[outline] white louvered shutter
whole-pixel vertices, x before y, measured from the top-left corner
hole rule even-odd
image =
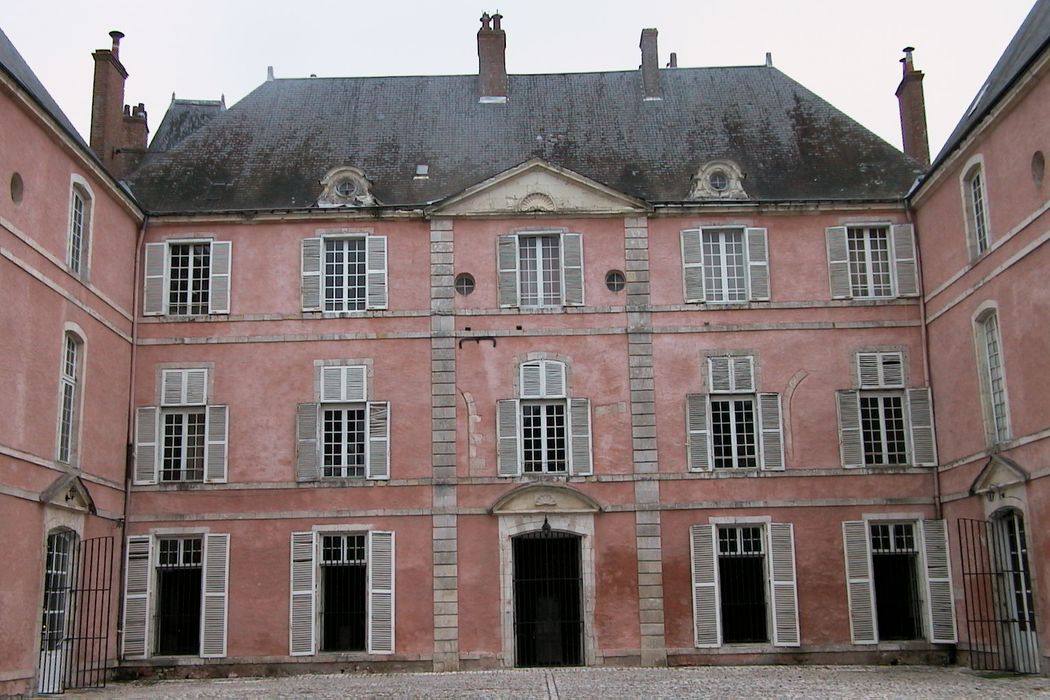
[[[831,293],[832,299],[847,299],[852,297],[849,267],[849,258],[847,240],[847,227],[828,227],[826,231],[826,242]]]
[[[760,429],[761,435],[762,469],[772,471],[785,470],[783,427],[781,403],[781,395],[774,393],[766,393],[758,395]]]
[[[497,450],[498,476],[518,476],[521,472],[521,465],[519,431],[519,402],[515,400],[499,400],[497,404]]]
[[[299,532],[291,534],[290,570],[289,653],[294,656],[314,654],[315,596],[315,549],[313,532]]]
[[[394,532],[370,531],[368,535],[369,550],[368,555],[369,620],[368,629],[368,652],[376,654],[393,654],[395,647],[394,631],[395,611],[394,588],[395,580]]]
[[[686,396],[687,441],[687,462],[689,471],[709,471],[711,467],[711,460],[709,442],[708,415],[708,396],[701,394],[691,394]]]
[[[366,303],[368,309],[386,309],[388,305],[387,239],[385,236],[367,236],[366,241]]]
[[[681,246],[683,266],[683,274],[685,302],[701,302],[705,300],[705,296],[701,234],[699,229],[681,231]]]
[[[911,459],[912,464],[916,466],[935,466],[937,462],[931,392],[928,387],[908,389],[906,393],[908,405],[912,452]]]
[[[844,521],[843,526],[843,538],[851,636],[852,644],[877,644],[877,639],[874,593],[870,557],[870,546],[867,523],[863,521]]]
[[[220,658],[226,656],[227,636],[229,534],[206,534],[204,539],[203,599],[202,603],[200,645],[200,656],[204,658]]]
[[[202,406],[207,403],[208,369],[201,369],[168,369],[162,370],[162,406]]]
[[[592,443],[590,405],[589,399],[575,398],[569,400],[570,460],[570,473],[579,476],[592,474]]]
[[[148,625],[150,593],[151,555],[152,536],[128,536],[127,541],[125,573],[122,654],[124,659],[147,658],[149,645]]]
[[[919,523],[922,534],[923,552],[926,569],[925,573],[928,605],[930,641],[934,643],[957,644],[957,634],[949,556],[947,526],[945,520],[926,520]]]
[[[770,523],[769,528],[770,576],[773,628],[773,646],[792,647],[800,647],[800,639],[794,544],[793,537],[793,525],[785,523]]]
[[[713,648],[721,646],[722,642],[720,611],[720,603],[715,526],[709,524],[690,526],[691,564],[693,591],[694,643],[697,648]]]
[[[770,300],[770,279],[768,255],[767,228],[746,228],[746,234],[748,257],[748,266],[750,297],[751,301],[759,301]]]
[[[708,381],[709,391],[713,393],[718,392],[731,392],[733,389],[733,376],[732,371],[731,358],[727,356],[708,357]]]
[[[315,403],[306,403],[297,405],[296,422],[297,444],[297,481],[309,481],[318,480],[320,473],[318,447],[318,411],[319,405]]]
[[[301,249],[301,283],[302,311],[322,311],[322,266],[323,240],[319,238],[307,238],[302,240]]]
[[[755,389],[754,364],[752,356],[730,357],[732,392],[753,392]]]
[[[367,400],[367,365],[348,365],[346,366],[324,366],[320,368],[320,394],[322,402],[362,402]]]
[[[204,458],[205,464],[204,481],[212,483],[223,483],[227,482],[228,444],[228,406],[214,405],[206,407],[206,419],[205,454]]]
[[[228,241],[222,242],[212,242],[210,258],[209,313],[218,314],[228,314],[230,309],[231,270],[232,256],[232,243]]]
[[[918,274],[914,233],[914,226],[910,224],[899,224],[891,226],[891,233],[897,290],[897,295],[901,297],[914,297],[919,295],[918,282]]]
[[[138,485],[156,483],[157,477],[158,435],[158,418],[159,410],[155,407],[141,407],[136,410],[136,437],[134,475],[134,483]]]
[[[564,363],[556,361],[546,360],[542,362],[543,374],[543,396],[547,398],[561,398],[566,396],[566,368]]]
[[[368,437],[367,478],[385,480],[390,478],[390,441],[389,436],[390,414],[390,402],[369,402],[368,407]]]
[[[899,388],[904,386],[903,367],[903,357],[901,352],[858,352],[856,358],[859,383],[861,389],[888,388]]]
[[[837,392],[837,406],[838,410],[840,451],[843,467],[864,467],[864,450],[861,429],[859,401],[859,392],[851,390]]]
[[[145,245],[143,308],[143,315],[163,315],[165,308],[165,280],[167,243],[149,243]]]
[[[880,361],[881,381],[883,386],[889,388],[900,388],[904,386],[904,372],[903,357],[902,353],[896,352],[889,353],[880,353]]]
[[[518,306],[519,302],[518,242],[516,236],[512,235],[499,236],[497,243],[498,279],[498,294],[500,307],[511,307]]]
[[[530,361],[520,365],[519,391],[522,398],[533,399],[544,397],[544,369],[542,361]]]
[[[561,236],[562,245],[563,305],[584,305],[583,255],[582,246],[582,235],[577,233],[566,233]]]

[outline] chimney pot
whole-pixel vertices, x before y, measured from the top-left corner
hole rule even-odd
[[[112,46],[111,51],[114,57],[117,58],[119,54],[119,47],[120,41],[125,35],[121,32],[117,30],[109,31],[109,35],[112,39]]]
[[[492,27],[494,31],[501,31],[501,24],[502,16],[497,9],[497,12],[491,17],[492,21]]]
[[[666,67],[673,68],[677,68],[678,66],[677,60],[677,56],[676,52],[671,52],[669,61]]]
[[[771,52],[766,52],[765,57],[765,66],[768,67],[772,67],[773,65],[772,54]]]
[[[267,74],[266,81],[269,82],[275,79],[273,66],[267,66]]]

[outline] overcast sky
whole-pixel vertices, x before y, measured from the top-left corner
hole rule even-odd
[[[501,0],[498,6],[479,0],[451,0],[383,2],[279,2],[275,0],[108,0],[0,2],[0,25],[82,134],[89,132],[92,73],[91,51],[109,46],[111,28],[125,32],[120,57],[129,73],[125,102],[145,102],[151,128],[157,128],[174,92],[179,98],[218,99],[223,93],[229,107],[265,80],[267,65],[273,65],[277,77],[469,74],[477,72],[476,33],[482,11],[502,11],[507,38],[507,64],[510,74],[635,69],[640,62],[639,37],[642,27],[658,28],[661,65],[676,51],[679,66],[757,65],[771,52],[775,66],[899,148],[901,139],[895,90],[901,76],[901,48],[915,45],[915,65],[927,75],[924,83],[932,153],[936,154],[1031,7],[1033,0],[825,0],[643,1]]]

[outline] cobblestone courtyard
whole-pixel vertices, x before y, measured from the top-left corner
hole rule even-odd
[[[743,698],[934,698],[1050,698],[1050,679],[1039,677],[987,677],[959,668],[840,666],[831,667],[754,666],[657,669],[580,668],[515,670],[451,673],[308,675],[291,677],[120,683],[99,691],[69,693],[66,697],[127,700],[199,698],[229,699],[236,698],[448,698],[674,698],[692,697]]]

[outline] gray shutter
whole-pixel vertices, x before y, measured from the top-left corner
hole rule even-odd
[[[366,301],[368,309],[386,309],[388,305],[387,240],[386,236],[367,236],[366,241]]]
[[[856,357],[859,385],[861,389],[876,388],[881,387],[881,362],[879,353],[869,352],[859,352]]]
[[[518,248],[517,237],[513,235],[504,235],[498,237],[497,246],[498,272],[498,286],[499,306],[504,307],[518,306],[519,302],[518,257]]]
[[[881,353],[880,362],[880,367],[882,375],[882,386],[890,388],[898,388],[904,386],[904,372],[903,357],[902,353],[894,352],[889,353]]]
[[[918,274],[914,233],[914,226],[910,224],[898,224],[891,226],[891,232],[897,289],[896,290],[897,296],[904,297],[914,297],[919,295],[918,280]]]
[[[342,402],[344,399],[344,374],[342,366],[325,366],[320,368],[320,395],[321,401],[330,402]]]
[[[317,480],[320,475],[318,448],[318,413],[319,405],[315,403],[304,403],[297,406],[296,422],[297,442],[297,481],[310,481]]]
[[[368,629],[368,652],[375,654],[392,654],[395,648],[394,631],[395,612],[394,607],[395,562],[394,553],[394,532],[370,531],[368,539],[369,544],[368,561],[369,616]]]
[[[521,472],[521,463],[519,443],[519,405],[517,400],[499,400],[497,404],[497,450],[498,476],[518,476]]]
[[[294,656],[314,654],[315,596],[314,532],[298,532],[291,535],[290,572],[289,653]]]
[[[924,552],[930,639],[932,643],[957,644],[957,636],[949,555],[947,527],[945,520],[926,520],[920,522]]]
[[[908,389],[906,393],[908,406],[911,437],[911,463],[916,466],[933,466],[937,465],[936,447],[932,409],[932,397],[929,387]]]
[[[732,383],[731,358],[727,356],[708,357],[708,386],[710,392],[729,392],[733,390]]]
[[[780,395],[775,393],[766,393],[758,395],[762,458],[762,469],[772,471],[785,470],[782,411]]]
[[[751,356],[730,357],[732,387],[731,385],[731,390],[735,392],[753,392],[755,389],[754,366],[754,358]]]
[[[840,451],[843,467],[864,467],[864,450],[861,430],[859,400],[859,392],[851,390],[837,392],[837,404],[838,410]]]
[[[793,525],[784,523],[770,523],[769,528],[770,576],[773,628],[773,646],[792,647],[800,647],[800,639],[794,544],[793,539]]]
[[[563,305],[584,305],[583,255],[582,246],[582,235],[577,233],[566,233],[561,236],[562,245],[563,293]]]
[[[575,398],[569,400],[570,442],[570,474],[582,476],[592,474],[592,445],[590,404],[589,399]]]
[[[203,584],[203,596],[201,617],[200,656],[204,658],[220,658],[226,656],[227,638],[228,582],[229,534],[206,534],[205,538]]]
[[[367,366],[363,365],[353,365],[344,367],[345,377],[345,401],[352,402],[359,402],[366,401],[368,397],[367,386]]]
[[[228,440],[228,406],[214,405],[206,408],[205,468],[204,482],[223,483],[227,482]]]
[[[542,362],[543,370],[543,396],[547,398],[561,398],[566,396],[566,368],[564,363],[556,361],[547,360]]]
[[[709,525],[694,525],[690,527],[691,563],[693,591],[694,643],[697,648],[712,648],[721,646],[722,641],[721,628],[718,571],[715,541],[715,526]]]
[[[390,406],[389,402],[369,402],[368,407],[368,437],[367,478],[374,479],[390,479],[390,445],[389,434]]]
[[[154,407],[141,407],[136,410],[136,437],[134,475],[134,484],[140,485],[156,483],[157,476],[158,436],[158,409]]]
[[[301,249],[301,279],[302,311],[322,311],[322,264],[323,240],[319,238],[308,238],[302,240]]]
[[[520,365],[519,394],[522,398],[542,398],[544,395],[543,384],[544,380],[543,373],[543,363],[540,361],[525,362]]]
[[[165,305],[165,280],[167,243],[147,243],[145,247],[143,309],[143,315],[160,315],[164,313]]]
[[[846,227],[828,227],[826,231],[826,242],[831,292],[831,298],[836,299],[847,299],[852,297]]]
[[[874,594],[870,560],[868,526],[865,521],[844,521],[843,526],[843,539],[852,644],[877,644],[877,639]]]
[[[151,544],[152,536],[128,536],[127,543],[125,568],[122,655],[124,659],[147,658],[149,646],[148,624],[150,593]]]
[[[701,233],[699,229],[681,231],[681,244],[685,302],[703,302],[705,298]]]
[[[708,412],[708,396],[701,394],[692,394],[686,396],[687,440],[687,462],[689,471],[707,471],[711,469],[711,461],[709,447]]]
[[[228,314],[230,310],[230,293],[232,242],[227,241],[223,242],[212,242],[211,247],[210,261],[211,271],[209,289],[209,313],[218,314]]]
[[[185,404],[185,387],[186,381],[185,370],[162,370],[162,385],[161,406],[176,406]]]
[[[189,369],[183,371],[185,384],[184,403],[188,405],[200,406],[207,404],[208,373],[207,369]]]
[[[747,228],[746,233],[748,256],[748,266],[750,299],[754,301],[770,300],[770,281],[768,257],[767,228]]]

